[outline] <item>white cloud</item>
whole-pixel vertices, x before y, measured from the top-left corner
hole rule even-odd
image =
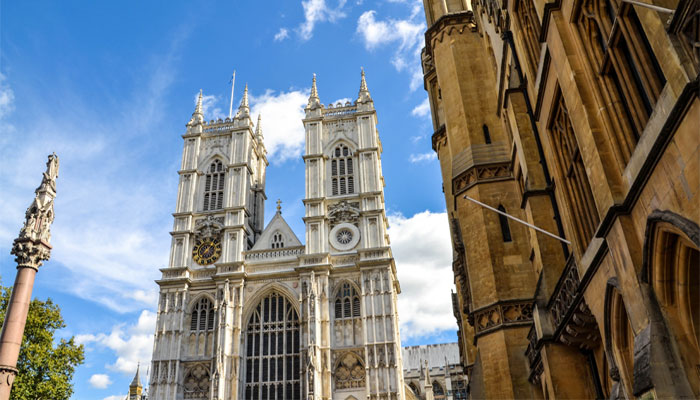
[[[93,374],[89,379],[89,383],[90,383],[92,387],[99,389],[104,389],[113,383],[112,382],[109,376],[105,374]]]
[[[171,229],[170,211],[175,197],[177,160],[158,155],[156,150],[162,143],[152,134],[162,127],[167,92],[173,80],[179,45],[185,40],[182,34],[176,34],[169,53],[156,55],[142,67],[148,71],[135,85],[140,88],[109,113],[103,113],[98,105],[69,91],[64,94],[65,102],[45,104],[43,99],[29,98],[24,106],[36,117],[29,120],[24,118],[15,133],[5,131],[0,137],[0,187],[4,188],[0,201],[0,251],[6,252],[24,220],[24,211],[33,197],[33,191],[39,183],[48,154],[55,151],[61,159],[60,175],[57,181],[56,218],[52,227],[52,255],[49,267],[54,271],[55,286],[68,293],[101,304],[118,312],[129,312],[156,305],[157,288],[152,281],[160,276],[157,268],[166,264],[170,241],[166,234]],[[154,163],[153,157],[159,158],[160,163]]]
[[[413,109],[411,113],[413,116],[420,117],[425,117],[429,115],[430,111],[430,106],[427,96],[419,105],[414,108]]]
[[[268,89],[262,95],[256,96],[250,95],[251,107],[251,114],[256,120],[259,113],[262,117],[261,121],[265,146],[268,152],[268,159],[274,163],[280,163],[290,159],[298,158],[302,154],[305,137],[305,131],[301,121],[305,115],[304,108],[307,104],[309,89],[293,90],[286,92],[276,92]]]
[[[313,29],[317,23],[326,21],[333,22],[346,16],[342,9],[345,4],[346,0],[339,0],[337,7],[333,8],[328,6],[325,0],[306,0],[301,2],[304,10],[305,21],[299,26],[298,30],[299,34],[303,40],[309,40],[313,35]]]
[[[364,41],[366,49],[370,51],[386,45],[394,45],[394,51],[391,61],[397,71],[406,71],[411,75],[410,87],[412,91],[418,88],[422,80],[422,71],[420,63],[420,51],[424,44],[424,38],[425,24],[419,18],[420,5],[412,3],[410,17],[403,19],[376,20],[376,10],[365,11],[358,19],[357,31]]]
[[[220,100],[219,96],[213,95],[207,95],[203,94],[202,99],[202,112],[206,120],[212,119],[225,118],[228,116],[221,108],[216,105]],[[195,99],[193,104],[196,105],[199,94],[198,92],[193,99]]]
[[[274,40],[277,41],[281,41],[287,38],[288,38],[289,34],[287,29],[285,28],[280,28],[279,32],[276,35],[275,33]]]
[[[0,119],[4,118],[14,110],[14,93],[10,86],[6,84],[6,76],[0,72]]]
[[[343,98],[338,99],[331,103],[334,107],[339,103],[343,106],[348,102],[350,102],[352,104],[354,101],[355,100],[347,97]]]
[[[417,163],[431,161],[436,159],[438,155],[434,152],[429,152],[427,153],[415,154],[411,154],[409,157],[409,161],[412,163]]]
[[[111,350],[115,353],[116,359],[113,363],[106,366],[110,370],[116,371],[131,375],[135,373],[139,362],[143,365],[149,365],[153,348],[153,335],[155,330],[156,320],[156,314],[147,310],[143,310],[140,315],[136,325],[126,326],[126,324],[121,324],[115,325],[109,333],[87,334],[80,334],[75,336],[76,342],[80,344],[94,344]]]
[[[113,395],[111,396],[106,397],[102,400],[126,400],[124,399],[128,396],[126,395]]]
[[[398,276],[402,292],[398,297],[401,334],[403,338],[411,338],[429,336],[447,330],[456,330],[457,326],[452,312],[451,293],[453,289],[452,253],[447,214],[425,211],[407,218],[400,214],[389,214],[390,227],[388,231],[391,239],[392,250],[396,261]]]

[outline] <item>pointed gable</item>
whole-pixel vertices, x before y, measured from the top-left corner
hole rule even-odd
[[[282,216],[280,211],[278,211],[269,223],[255,244],[251,251],[271,249],[278,247],[273,247],[273,243],[280,248],[297,247],[302,245],[302,244]]]

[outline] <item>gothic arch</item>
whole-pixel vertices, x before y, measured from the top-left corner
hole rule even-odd
[[[208,155],[203,159],[198,162],[198,166],[197,171],[202,174],[206,173],[206,171],[212,163],[216,160],[220,161],[224,167],[225,171],[228,169],[228,165],[229,161],[227,156],[221,152],[216,151]]]
[[[324,155],[331,157],[335,148],[341,145],[347,147],[351,151],[353,155],[355,155],[358,145],[349,139],[345,137],[339,137],[334,140],[325,144],[323,151]]]
[[[630,325],[626,307],[617,278],[610,278],[606,287],[604,305],[604,321],[605,351],[609,364],[609,374],[612,381],[611,398],[625,398],[624,392],[629,397],[632,393],[634,362],[634,333]]]
[[[643,252],[643,264],[640,279],[650,290],[649,300],[651,312],[657,314],[660,318],[652,318],[651,324],[664,325],[655,327],[668,337],[672,349],[669,355],[682,372],[680,376],[674,377],[674,381],[681,387],[680,380],[686,380],[695,397],[700,395],[700,378],[695,370],[700,363],[700,230],[697,224],[675,213],[656,210],[648,217]]]
[[[298,293],[296,293],[283,283],[273,282],[264,286],[253,293],[251,297],[243,299],[244,306],[242,314],[242,321],[247,322],[261,301],[272,292],[275,291],[287,298],[298,315],[300,315],[300,307],[298,301]],[[241,335],[241,341],[243,341],[243,335]]]
[[[358,294],[361,294],[361,290],[358,284],[351,279],[347,278],[342,278],[335,282],[331,292],[332,293],[334,297],[338,292],[338,291],[342,289],[343,284],[348,283],[352,286],[354,287]]]
[[[187,305],[186,311],[188,315],[191,314],[193,308],[197,303],[200,299],[205,297],[209,299],[210,302],[214,305],[216,304],[214,298],[210,293],[202,292],[193,296],[189,301]]]
[[[282,290],[276,290],[269,287],[259,292],[249,303],[253,307],[243,321],[244,327],[241,336],[242,343],[240,377],[241,398],[266,398],[289,399],[301,399],[301,322],[298,308],[293,305],[294,297],[286,295]]]

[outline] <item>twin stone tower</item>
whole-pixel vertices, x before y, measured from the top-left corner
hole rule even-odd
[[[396,299],[400,289],[387,231],[381,163],[382,148],[376,127],[377,117],[363,71],[358,99],[353,103],[323,106],[318,95],[315,75],[303,122],[305,129],[305,245],[301,242],[283,219],[280,206],[268,225],[264,227],[265,176],[268,163],[260,119],[255,126],[251,118],[246,90],[234,119],[205,122],[200,97],[183,137],[184,143],[168,268],[161,268],[160,295],[150,378],[149,399],[275,399],[279,400],[310,399],[404,399],[405,395]]]

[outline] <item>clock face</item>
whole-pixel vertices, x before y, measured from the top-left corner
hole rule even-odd
[[[219,238],[207,237],[197,240],[193,249],[193,260],[201,265],[209,265],[218,260],[221,254],[221,244]]]

